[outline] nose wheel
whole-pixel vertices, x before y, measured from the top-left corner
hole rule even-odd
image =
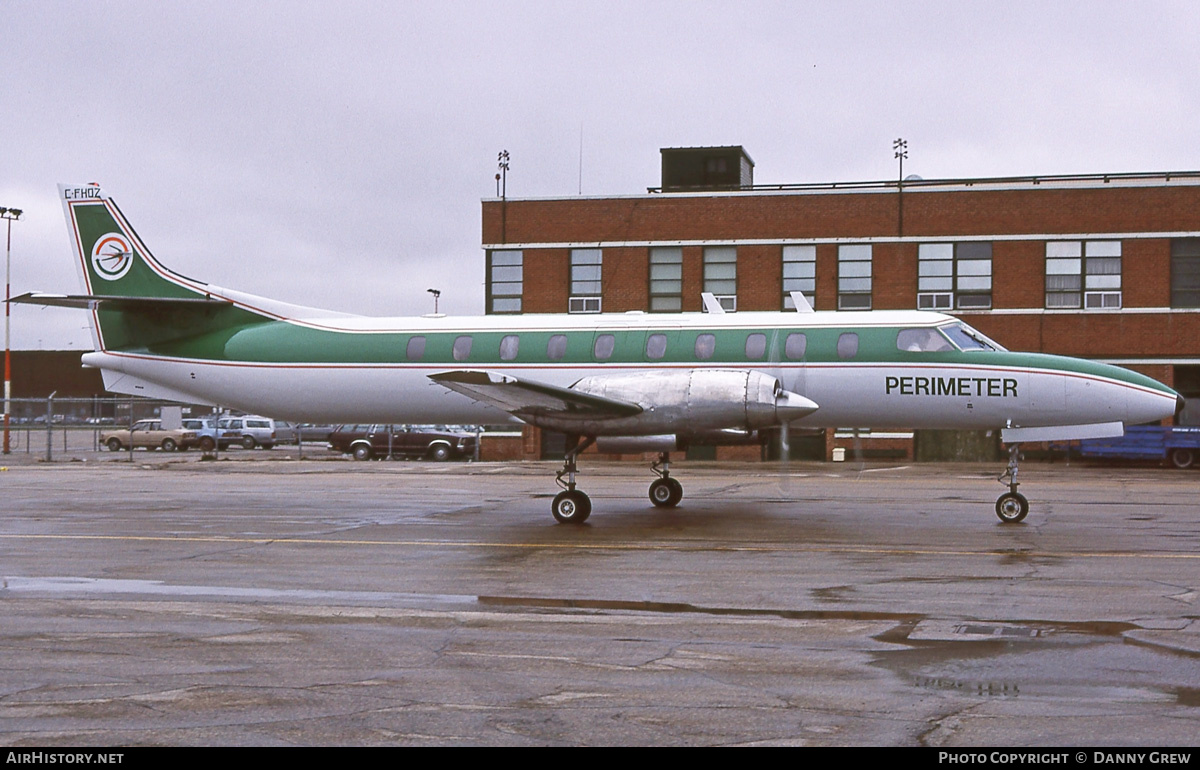
[[[669,475],[669,464],[670,460],[669,453],[660,453],[659,460],[652,465],[652,470],[660,476],[649,487],[648,496],[651,502],[657,507],[672,508],[678,505],[683,496],[683,488],[681,483]]]
[[[1029,509],[1029,504],[1027,499],[1017,491],[1019,485],[1017,481],[1019,458],[1019,445],[1013,444],[1009,449],[1009,460],[1006,470],[998,479],[1002,483],[1008,483],[1009,491],[1003,494],[997,499],[995,507],[996,514],[1002,522],[1012,524],[1020,522],[1027,516]]]

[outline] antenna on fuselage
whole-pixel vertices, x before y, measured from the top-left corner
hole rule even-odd
[[[793,301],[797,313],[813,313],[814,310],[812,306],[804,296],[802,292],[798,290],[789,291],[790,296]]]

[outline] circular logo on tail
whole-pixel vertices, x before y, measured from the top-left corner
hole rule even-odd
[[[91,251],[91,263],[94,271],[100,278],[111,281],[117,280],[124,276],[130,269],[133,263],[133,251],[129,241],[124,234],[114,232],[106,234],[97,239]]]

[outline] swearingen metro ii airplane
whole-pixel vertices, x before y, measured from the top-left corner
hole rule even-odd
[[[709,313],[372,318],[293,305],[214,286],[174,273],[155,260],[108,194],[95,184],[59,187],[85,293],[80,295],[25,294],[12,302],[85,308],[90,312],[95,351],[82,356],[83,365],[100,368],[109,391],[196,403],[217,404],[302,422],[426,422],[481,424],[517,420],[571,436],[552,511],[558,522],[583,522],[591,512],[590,498],[576,485],[576,457],[595,442],[601,451],[660,453],[648,497],[657,506],[676,506],[683,487],[669,472],[669,453],[693,443],[744,443],[756,440],[758,431],[783,427],[1000,430],[1011,451],[1005,478],[1010,489],[998,498],[995,511],[1003,522],[1020,522],[1030,506],[1017,489],[1018,443],[1122,435],[1125,425],[1167,419],[1183,406],[1180,394],[1152,379],[1118,367],[1060,356],[1010,352],[961,321],[940,313],[913,311],[813,312],[804,297],[793,294],[799,312],[722,312],[709,295]]]

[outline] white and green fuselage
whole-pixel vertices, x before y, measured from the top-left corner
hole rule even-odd
[[[948,315],[914,311],[799,313],[546,315],[373,318],[303,308],[217,287],[173,273],[157,262],[100,187],[62,186],[61,191],[86,294],[47,302],[89,307],[97,351],[84,356],[84,364],[103,369],[109,390],[227,406],[280,418],[312,422],[390,422],[495,423],[534,413],[475,398],[430,377],[449,372],[487,372],[494,380],[507,378],[565,389],[585,380],[584,392],[601,393],[603,381],[637,382],[621,375],[645,375],[642,388],[626,386],[606,396],[639,405],[643,415],[674,409],[684,433],[690,420],[686,406],[699,379],[662,380],[663,373],[760,372],[817,406],[791,422],[795,426],[918,429],[1001,429],[1151,422],[1175,413],[1179,395],[1153,379],[1121,368],[1067,357],[1006,351]],[[625,415],[620,434],[663,433],[663,422]],[[754,426],[704,424],[695,431]]]

